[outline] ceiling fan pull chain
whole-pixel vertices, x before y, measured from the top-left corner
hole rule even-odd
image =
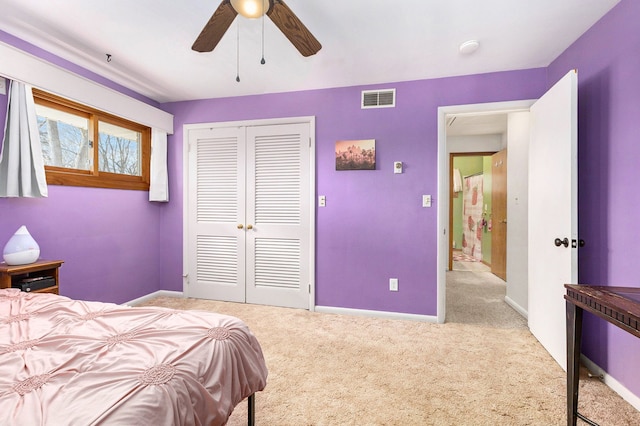
[[[240,28],[239,30],[240,24],[240,20],[237,20],[237,26],[236,24],[237,30],[237,71],[236,82],[240,83],[239,70],[239,65],[240,59],[239,61],[240,51],[240,45],[239,41],[240,37]]]
[[[265,28],[265,20],[266,10],[265,12],[262,16],[262,56],[261,63],[263,66],[266,62],[264,56],[264,48]]]

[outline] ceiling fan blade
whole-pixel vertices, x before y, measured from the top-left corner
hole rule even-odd
[[[223,0],[212,16],[206,24],[192,46],[192,50],[200,52],[211,52],[217,45],[235,18],[237,13],[230,3],[230,0]]]
[[[282,0],[271,0],[272,4],[267,13],[267,15],[303,56],[307,57],[316,54],[322,47],[318,41],[290,9]]]

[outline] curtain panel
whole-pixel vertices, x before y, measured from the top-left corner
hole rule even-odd
[[[48,191],[35,108],[31,86],[17,81],[12,80],[9,87],[8,104],[2,147],[0,154],[0,197],[48,197]]]
[[[159,129],[153,128],[151,138],[151,151],[150,176],[149,201],[165,202],[169,202],[167,159],[167,133]]]

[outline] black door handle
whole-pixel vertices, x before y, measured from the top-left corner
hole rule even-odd
[[[564,247],[568,247],[569,246],[569,242],[568,238],[564,238],[562,241],[560,238],[556,238],[554,242],[556,247],[558,247],[562,245],[564,245]]]

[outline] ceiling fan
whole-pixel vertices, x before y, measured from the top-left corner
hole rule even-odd
[[[266,14],[282,32],[302,55],[306,57],[313,55],[323,47],[285,3],[281,0],[223,0],[204,27],[192,46],[192,50],[200,52],[210,52],[215,48],[235,18],[238,13],[249,18],[256,18]]]

